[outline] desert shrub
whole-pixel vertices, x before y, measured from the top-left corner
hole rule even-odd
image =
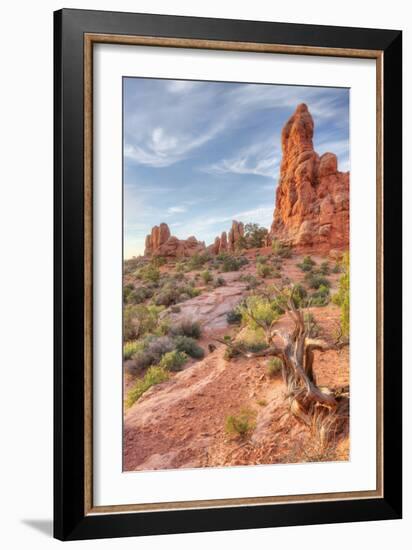
[[[197,359],[202,359],[204,356],[204,351],[198,344],[195,339],[183,335],[181,336],[177,336],[174,341],[176,350],[180,351],[185,353],[191,357]]]
[[[305,274],[305,281],[311,289],[318,289],[322,286],[330,287],[330,282],[326,277],[321,274],[317,272],[312,271]]]
[[[202,272],[201,275],[203,282],[206,284],[210,283],[213,279],[213,277],[211,273],[207,270],[206,270]]]
[[[306,312],[304,315],[304,321],[307,334],[310,338],[315,338],[319,336],[321,332],[321,330],[314,316],[311,312]]]
[[[267,367],[267,372],[270,377],[274,377],[279,373],[281,372],[283,363],[281,359],[277,357],[274,357],[269,359]]]
[[[272,249],[274,253],[278,256],[282,258],[290,258],[292,255],[292,250],[289,244],[288,244],[283,241],[276,239],[275,238],[272,242]]]
[[[154,256],[151,260],[152,267],[153,266],[157,268],[162,266],[166,264],[167,262],[166,258],[161,256]]]
[[[160,278],[160,272],[158,268],[154,265],[153,264],[149,264],[146,266],[141,268],[138,273],[138,278],[139,278],[145,281],[158,282]]]
[[[241,235],[236,242],[235,247],[236,251],[241,251],[247,248],[248,246],[248,242],[245,236],[243,235]]]
[[[273,272],[273,268],[269,265],[258,263],[256,267],[257,275],[263,278],[269,277]]]
[[[247,223],[244,228],[244,237],[248,248],[260,248],[264,246],[267,238],[268,231],[266,228],[262,227],[255,223]]]
[[[350,326],[350,273],[349,254],[346,253],[343,258],[342,263],[343,274],[340,278],[338,292],[333,297],[333,302],[341,307],[341,324],[342,334],[347,337],[349,336]]]
[[[171,336],[186,336],[192,338],[199,339],[201,335],[201,326],[199,322],[195,321],[188,320],[184,319],[178,324],[171,327],[170,332]]]
[[[123,287],[123,302],[126,303],[127,303],[128,299],[134,288],[133,285],[128,284]]]
[[[310,295],[310,305],[317,306],[325,306],[329,303],[330,299],[330,291],[328,287],[323,285],[322,284],[319,288]]]
[[[239,312],[237,308],[235,308],[227,312],[226,317],[228,324],[236,325],[241,323],[242,318],[242,314]]]
[[[267,406],[268,403],[267,402],[265,399],[259,399],[256,401],[259,406],[263,407]]]
[[[152,289],[148,287],[138,287],[130,292],[127,299],[127,303],[134,304],[139,304],[143,302],[147,299],[152,297],[153,293]]]
[[[123,349],[123,356],[124,360],[129,360],[138,350],[142,348],[142,342],[136,341],[129,341],[124,344]]]
[[[297,264],[297,265],[302,271],[306,272],[310,272],[316,264],[314,260],[309,256],[305,256],[302,262]]]
[[[175,346],[174,342],[172,338],[168,336],[163,336],[155,337],[157,336],[152,336],[147,338],[147,342],[145,345],[145,350],[153,356],[153,362],[156,363],[160,360],[161,356],[168,352],[173,350]]]
[[[236,434],[242,437],[244,437],[251,431],[255,428],[255,419],[256,413],[248,409],[242,409],[239,413],[235,415],[231,415],[227,416],[225,424],[225,428],[227,433],[232,434]]]
[[[168,283],[159,290],[154,296],[153,302],[154,300],[155,305],[168,307],[171,305],[175,304],[180,301],[181,294],[180,289],[173,285]]]
[[[214,289],[215,288],[227,285],[226,284],[226,282],[224,278],[222,277],[217,277],[213,282]]]
[[[152,386],[168,380],[169,376],[168,372],[163,368],[159,366],[152,366],[147,372],[143,378],[136,381],[136,382],[132,388],[128,393],[126,401],[126,407],[129,408]]]
[[[208,261],[210,258],[208,254],[206,253],[201,253],[203,254],[196,253],[188,260],[187,264],[187,268],[190,270],[198,270],[202,268]]]
[[[279,318],[279,312],[276,307],[276,304],[266,297],[255,295],[253,295],[246,298],[245,303],[238,308],[242,316],[242,321],[245,325],[253,330],[257,330],[263,327],[267,329]]]
[[[133,365],[135,370],[138,371],[158,363],[164,354],[174,350],[175,344],[172,338],[165,336],[155,337],[157,336],[150,335],[144,339],[140,348],[132,355]]]
[[[257,255],[256,258],[256,263],[265,264],[268,262],[268,257],[266,256]]]
[[[173,372],[180,371],[182,367],[188,360],[188,356],[184,352],[173,350],[163,355],[159,363],[159,367],[163,368],[167,371],[171,371]]]
[[[139,337],[155,330],[158,324],[159,319],[159,315],[163,308],[160,308],[153,305],[146,306],[141,304],[139,305],[127,305],[124,309],[124,336],[125,340],[135,339]]]
[[[256,277],[250,274],[242,274],[239,278],[240,281],[248,283],[248,290],[253,289],[260,285],[261,283]]]
[[[293,286],[292,293],[292,297],[294,304],[296,308],[301,308],[306,307],[307,299],[307,292],[304,286],[300,284],[296,284]]]
[[[238,339],[237,343],[241,349],[250,352],[257,352],[262,350],[268,347],[263,330],[259,328],[260,329],[254,330],[249,329],[243,333],[241,338]]]
[[[134,352],[131,358],[133,363],[129,366],[129,370],[133,375],[140,371],[145,369],[150,366],[156,363],[156,361],[151,353],[150,353],[142,348]]]
[[[177,305],[173,305],[172,307],[171,305],[170,311],[175,314],[180,312],[181,311],[181,307]]]
[[[332,273],[337,274],[341,272],[341,266],[339,262],[336,262],[333,268],[332,269]]]
[[[329,275],[330,273],[330,269],[329,262],[326,260],[322,262],[319,267],[319,272],[323,275]]]
[[[244,265],[248,264],[248,261],[246,257],[242,256],[235,257],[235,256],[228,255],[224,255],[222,261],[222,271],[224,272],[228,272],[237,271]]]
[[[171,276],[171,280],[175,282],[181,282],[185,280],[185,276],[183,272],[176,272]]]

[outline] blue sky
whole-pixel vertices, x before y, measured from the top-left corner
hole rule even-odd
[[[314,146],[319,154],[329,151],[338,155],[338,168],[342,171],[349,170],[349,89],[290,86],[267,84],[251,84],[136,78],[124,78],[124,254],[126,258],[143,253],[145,236],[153,226],[163,222],[168,224],[173,235],[183,239],[193,235],[209,244],[224,230],[228,230],[232,220],[258,223],[269,228],[272,219],[275,189],[277,184],[281,157],[281,129],[299,104],[305,101],[314,119],[315,127]]]

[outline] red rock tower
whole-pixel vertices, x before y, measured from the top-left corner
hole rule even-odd
[[[326,153],[320,156],[313,149],[314,122],[306,104],[300,104],[282,130],[282,157],[279,182],[276,192],[276,201],[273,221],[270,231],[270,237],[281,239],[300,247],[326,250],[330,248],[346,248],[349,244],[349,172],[344,173],[337,171],[337,156],[332,153]]]

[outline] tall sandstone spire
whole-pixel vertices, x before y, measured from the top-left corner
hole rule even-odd
[[[270,232],[270,237],[287,241],[291,244],[307,248],[320,249],[343,248],[349,245],[349,172],[344,173],[337,171],[337,156],[329,152],[320,156],[313,149],[314,122],[306,104],[300,104],[282,130],[282,158],[279,182],[276,193],[276,202],[273,221]]]

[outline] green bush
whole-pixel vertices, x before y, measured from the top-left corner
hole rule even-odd
[[[292,251],[291,246],[283,241],[276,239],[275,238],[272,242],[272,249],[275,254],[281,258],[290,258],[292,255]]]
[[[322,262],[319,267],[319,272],[323,275],[329,275],[330,273],[330,269],[329,262],[325,260],[325,261]]]
[[[305,272],[309,272],[313,270],[312,269],[316,264],[314,260],[309,256],[305,256],[302,262],[297,264],[297,265],[301,270]]]
[[[127,299],[127,303],[132,304],[139,304],[143,302],[147,299],[152,297],[153,293],[153,289],[146,287],[138,287],[138,288],[129,292]]]
[[[256,269],[258,277],[259,276],[263,278],[265,278],[271,276],[273,273],[273,268],[270,266],[265,264],[259,263],[258,262]]]
[[[273,322],[277,321],[279,317],[279,312],[276,306],[277,304],[268,299],[267,297],[253,295],[246,298],[244,305],[239,306],[239,311],[241,314],[243,323],[248,327],[254,330],[264,327],[269,328]]]
[[[187,361],[188,357],[186,353],[174,350],[164,354],[159,362],[159,366],[167,371],[173,371],[171,372],[180,371],[182,367]]]
[[[264,246],[267,238],[268,231],[266,228],[262,227],[255,223],[247,223],[244,228],[244,238],[248,248],[260,248]]]
[[[140,278],[145,281],[156,282],[158,282],[160,278],[160,272],[159,270],[156,266],[152,264],[148,264],[148,265],[140,269],[138,273],[139,278]]]
[[[213,279],[213,277],[211,273],[207,270],[206,270],[202,272],[201,275],[203,282],[206,284],[210,283]]]
[[[186,265],[189,270],[198,270],[202,268],[210,259],[209,255],[206,253],[201,254],[197,253],[196,253],[189,259]]]
[[[333,268],[332,269],[332,273],[336,274],[341,273],[341,266],[339,262],[336,262]]]
[[[225,424],[225,428],[227,433],[232,434],[236,434],[242,437],[244,437],[251,431],[255,428],[255,421],[256,413],[248,409],[243,409],[236,415],[231,415],[227,416]]]
[[[141,305],[128,305],[124,307],[124,340],[130,340],[135,339],[155,330],[157,328],[159,320],[159,315],[163,308],[152,305]]]
[[[167,336],[162,336],[158,337],[150,335],[143,341],[141,346],[132,356],[134,370],[137,371],[141,370],[155,364],[159,363],[163,355],[174,350],[175,346],[173,339]]]
[[[237,310],[239,309],[235,308],[227,312],[226,317],[228,324],[237,325],[241,323],[242,319],[242,314]]]
[[[124,344],[123,349],[123,356],[124,360],[128,360],[140,349],[142,349],[142,343],[138,341],[129,341]]]
[[[240,281],[248,283],[248,290],[253,289],[254,289],[261,284],[261,281],[260,281],[254,276],[250,274],[241,274],[239,278]]]
[[[226,282],[224,278],[222,277],[218,277],[214,280],[213,284],[214,288],[219,288],[217,287],[225,286],[226,284]]]
[[[180,351],[185,353],[191,357],[197,359],[202,359],[204,356],[204,350],[197,343],[195,339],[183,335],[181,336],[177,336],[174,341],[176,350]]]
[[[322,286],[330,287],[330,282],[326,277],[321,274],[317,272],[308,272],[305,276],[305,281],[311,289],[318,289]]]
[[[310,305],[317,306],[327,306],[330,300],[330,291],[328,287],[324,285],[321,285],[318,290],[314,291],[310,296]]]
[[[277,357],[274,357],[269,359],[267,367],[267,372],[270,377],[274,377],[279,373],[280,373],[282,369],[283,363],[281,359]]]
[[[338,292],[333,297],[333,302],[341,307],[341,327],[343,335],[347,337],[349,336],[350,328],[350,273],[349,254],[346,253],[343,258],[342,263],[343,274],[340,278]]]
[[[260,328],[256,330],[248,329],[237,342],[241,349],[250,352],[259,352],[268,347],[263,330]]]
[[[195,321],[187,320],[182,320],[179,324],[172,326],[170,330],[170,334],[174,336],[185,336],[197,339],[199,339],[201,335],[201,326],[199,322]]]
[[[222,254],[218,256],[222,264],[222,272],[230,272],[237,271],[243,266],[249,263],[248,259],[244,256],[233,256],[226,254]]]
[[[135,374],[142,370],[156,363],[156,361],[152,354],[147,351],[143,349],[138,349],[131,357],[132,361],[132,365],[129,366],[129,370],[131,374]]]
[[[143,378],[136,381],[135,385],[133,387],[128,393],[126,401],[126,407],[128,408],[132,406],[148,389],[154,385],[158,384],[165,381],[169,379],[169,375],[167,371],[163,368],[159,366],[152,366],[147,372]]]

